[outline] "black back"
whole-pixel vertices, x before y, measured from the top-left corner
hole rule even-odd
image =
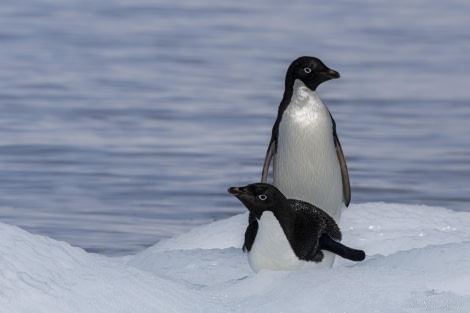
[[[320,262],[323,258],[323,254],[320,248],[320,236],[325,235],[335,240],[341,240],[341,233],[333,218],[330,217],[327,213],[315,206],[304,201],[289,199],[289,203],[295,214],[295,222],[293,226],[293,230],[290,234],[284,230],[288,240],[294,252],[300,260]],[[282,227],[283,222],[279,221]]]

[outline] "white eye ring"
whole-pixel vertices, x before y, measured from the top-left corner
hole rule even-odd
[[[259,195],[258,198],[263,201],[267,199],[267,196],[263,194],[261,195]]]
[[[306,67],[305,69],[304,67],[304,72],[308,74],[312,72],[312,69],[308,67]]]

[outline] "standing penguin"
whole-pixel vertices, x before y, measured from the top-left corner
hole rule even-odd
[[[304,201],[288,199],[273,185],[262,183],[257,183],[242,187],[233,187],[228,189],[229,193],[237,197],[247,208],[257,223],[251,223],[245,234],[244,250],[248,252],[248,260],[253,270],[257,272],[262,269],[279,270],[303,270],[329,266],[323,262],[324,256],[323,250],[332,252],[350,260],[357,261],[364,260],[365,255],[364,251],[349,248],[338,242],[341,238],[341,233],[336,223],[329,215],[319,208]]]
[[[274,158],[273,165],[273,184],[281,190],[287,197],[303,200],[320,207],[333,217],[338,224],[340,219],[342,203],[348,206],[350,201],[350,187],[347,167],[338,136],[336,130],[336,124],[328,109],[317,95],[316,88],[323,82],[340,77],[339,73],[329,68],[320,60],[314,57],[303,56],[292,62],[287,71],[285,81],[285,90],[272,131],[272,136],[267,150],[262,173],[262,183],[266,182],[271,159]]]

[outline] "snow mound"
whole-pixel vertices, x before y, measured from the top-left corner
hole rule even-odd
[[[297,272],[275,272],[264,270],[256,274],[252,272],[241,249],[248,214],[243,214],[194,229],[188,233],[160,242],[136,255],[123,258],[112,258],[89,253],[65,243],[29,233],[16,227],[0,223],[0,312],[255,312],[470,312],[470,213],[452,211],[442,208],[423,206],[377,203],[354,204],[344,210],[341,227],[345,244],[367,251],[366,261],[357,263],[338,258],[332,269]]]

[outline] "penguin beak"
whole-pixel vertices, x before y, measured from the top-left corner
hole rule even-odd
[[[330,79],[335,79],[340,78],[340,74],[338,72],[331,69],[329,69],[326,71],[322,73],[325,75]]]
[[[228,193],[235,196],[239,196],[243,194],[250,194],[249,192],[244,189],[244,187],[231,187],[228,189]]]

